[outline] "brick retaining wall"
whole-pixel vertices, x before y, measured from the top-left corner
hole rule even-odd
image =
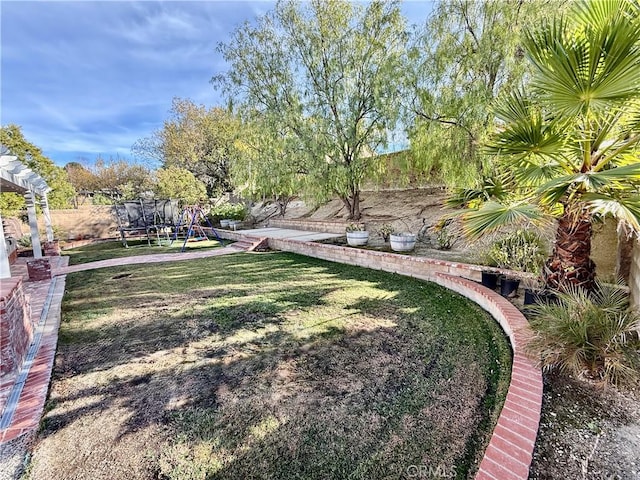
[[[33,337],[33,326],[30,319],[30,314],[27,299],[23,287],[23,283],[21,277],[11,277],[2,280],[0,287],[0,384],[4,385],[12,380],[23,361]]]
[[[339,233],[344,234],[347,228],[352,222],[322,221],[298,219],[283,219],[273,218],[268,221],[268,227],[311,231],[325,233]]]
[[[512,375],[506,398],[495,428],[476,475],[476,480],[526,480],[528,476],[539,425],[543,391],[542,374],[535,361],[526,355],[524,348],[532,334],[526,319],[514,305],[495,292],[477,283],[485,267],[412,256],[317,243],[283,239],[269,239],[269,248],[336,262],[365,267],[414,277],[434,282],[454,291],[470,299],[487,311],[496,319],[508,337],[513,351]],[[241,232],[221,231],[221,237],[239,241],[243,236]]]

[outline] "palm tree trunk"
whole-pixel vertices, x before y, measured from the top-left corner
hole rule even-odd
[[[568,285],[580,287],[592,292],[595,285],[595,274],[596,264],[590,259],[591,247],[592,225],[590,216],[584,212],[576,213],[569,210],[565,212],[558,222],[555,242],[551,258],[546,262],[545,281],[547,287],[564,291]]]

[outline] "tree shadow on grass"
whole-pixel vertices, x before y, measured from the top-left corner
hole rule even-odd
[[[486,373],[497,366],[490,345],[501,340],[486,324],[486,315],[466,317],[470,304],[438,287],[403,278],[400,287],[395,276],[368,271],[359,272],[318,261],[305,261],[299,270],[318,271],[327,278],[338,276],[365,282],[387,292],[380,298],[363,297],[344,306],[349,322],[338,322],[332,317],[295,329],[282,329],[282,315],[288,310],[304,310],[322,303],[336,290],[334,283],[300,286],[273,293],[266,302],[250,301],[229,307],[213,306],[194,316],[173,317],[167,327],[164,321],[145,319],[146,325],[132,325],[130,334],[122,335],[122,326],[108,327],[98,349],[90,342],[69,358],[72,345],[64,346],[60,356],[67,357],[71,371],[64,375],[66,384],[52,392],[53,409],[45,416],[41,435],[42,449],[65,429],[77,430],[76,440],[103,434],[105,446],[138,435],[151,426],[166,432],[165,448],[155,453],[154,470],[147,472],[150,478],[403,478],[411,465],[457,468],[460,475],[470,468],[476,450],[473,438],[487,416],[485,398],[496,393]],[[108,382],[88,387],[77,372],[92,373],[114,367],[121,367]],[[140,356],[169,349],[172,362],[152,364],[139,363]],[[233,337],[234,342],[206,344],[196,350],[189,345],[195,340],[206,340],[211,335],[218,340]],[[217,318],[228,313],[230,322],[213,327],[206,319]],[[76,466],[90,479],[93,459]],[[243,323],[235,320],[242,312],[256,315]],[[196,334],[184,327],[195,320]],[[254,268],[261,276],[271,268]],[[228,282],[232,290],[244,281]],[[116,426],[115,437],[105,434]],[[58,377],[65,372],[57,365]]]
[[[334,327],[301,341],[282,332],[272,332],[264,339],[268,346],[240,358],[186,369],[178,368],[113,380],[107,385],[85,388],[72,395],[56,398],[58,408],[81,399],[82,406],[57,414],[55,408],[46,415],[41,435],[45,438],[64,428],[75,428],[82,419],[94,418],[93,426],[99,430],[101,421],[114,422],[109,412],[124,409],[130,413],[121,425],[118,439],[104,439],[112,442],[137,432],[151,424],[161,424],[169,428],[179,447],[187,449],[189,462],[201,462],[214,478],[291,478],[306,471],[302,478],[338,478],[365,465],[366,478],[384,478],[372,474],[395,457],[392,445],[398,441],[397,434],[408,435],[417,443],[408,447],[405,439],[400,443],[409,450],[400,457],[417,462],[428,438],[417,441],[416,435],[434,431],[433,422],[421,413],[441,379],[435,372],[429,378],[422,374],[423,362],[404,347],[392,329],[346,334]],[[191,450],[202,444],[218,445],[209,452],[213,459],[222,458],[225,451],[234,452],[235,460],[217,468],[214,462],[200,458],[190,458]],[[168,452],[164,458],[164,475],[178,475],[184,458]],[[377,350],[382,336],[388,342],[396,342],[397,351],[392,355]],[[406,368],[414,372],[409,376],[419,378],[423,384],[417,385],[403,373]],[[419,424],[414,428],[402,427],[409,417]],[[100,434],[89,427],[78,436]],[[91,465],[85,463],[81,468],[91,470]]]

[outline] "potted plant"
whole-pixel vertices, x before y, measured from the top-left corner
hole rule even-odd
[[[378,230],[377,232],[383,239],[385,243],[389,242],[390,236],[391,234],[395,233],[395,231],[393,227],[389,224],[383,224]]]
[[[390,234],[390,243],[391,249],[397,252],[404,252],[413,250],[415,246],[416,242],[416,235],[409,232],[404,232],[400,233],[396,233]]]
[[[481,270],[481,284],[486,287],[493,290],[497,288],[500,275],[498,272],[494,271],[486,270]]]
[[[346,227],[346,233],[347,241],[348,245],[353,246],[363,246],[367,244],[369,237],[369,233],[366,229],[364,224],[351,224]]]
[[[484,257],[481,261],[483,266],[484,265],[491,268],[486,268],[481,271],[481,284],[486,287],[490,289],[495,290],[498,286],[500,278],[500,274],[497,270],[498,265],[496,261],[492,258],[489,252],[485,252]]]
[[[523,283],[525,283],[524,296],[524,305],[534,305],[555,303],[559,300],[557,294],[551,290],[546,290],[542,288],[543,282],[540,277],[524,279]]]
[[[546,250],[543,242],[539,235],[535,232],[524,230],[516,230],[493,243],[488,253],[488,257],[500,268],[522,272],[527,272],[539,274],[543,263],[546,257]],[[500,285],[500,292],[504,297],[515,296],[521,280],[516,275],[502,275]]]

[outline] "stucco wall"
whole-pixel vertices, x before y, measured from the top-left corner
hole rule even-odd
[[[639,308],[640,308],[640,240],[635,243],[632,256],[629,280],[629,283],[631,299],[632,304]]]
[[[51,210],[51,218],[55,233],[62,241],[85,238],[110,238],[118,235],[115,217],[111,213],[113,207],[101,205],[86,205],[76,209]],[[39,226],[42,232],[44,229],[44,221],[40,215],[39,222]]]

